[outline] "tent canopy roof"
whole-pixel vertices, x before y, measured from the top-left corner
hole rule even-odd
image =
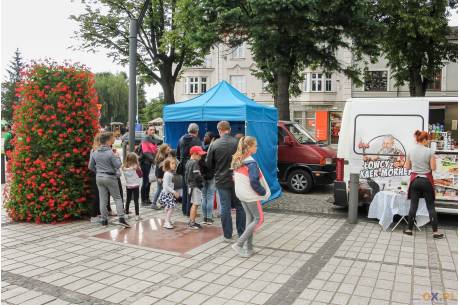
[[[222,120],[235,121],[256,121],[260,122],[277,120],[277,113],[276,108],[259,104],[249,98],[240,92],[226,81],[221,81],[205,93],[201,95],[186,101],[164,107],[164,122],[194,121],[218,121]]]

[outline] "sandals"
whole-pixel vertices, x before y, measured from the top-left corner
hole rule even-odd
[[[412,234],[414,233],[410,230],[405,230],[404,229],[403,234],[410,236],[414,235]]]

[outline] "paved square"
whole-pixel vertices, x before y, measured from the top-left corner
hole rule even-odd
[[[105,227],[84,220],[54,225],[41,225],[22,223],[2,223],[2,304],[124,304],[210,304],[266,304],[270,305],[293,304],[377,305],[382,304],[400,305],[457,304],[458,292],[457,229],[452,227],[441,228],[446,237],[442,240],[432,240],[428,227],[411,237],[403,235],[401,231],[383,232],[377,222],[360,219],[358,225],[349,225],[341,215],[298,213],[294,214],[266,213],[264,225],[254,236],[256,254],[248,259],[238,257],[228,243],[221,242],[221,228],[219,222],[200,231],[189,231],[185,226],[187,219],[176,210],[175,216],[177,227],[174,231],[161,228],[163,212],[141,207],[141,214],[145,220],[134,224],[132,228],[125,229],[112,225]],[[437,293],[439,302],[431,302],[431,293]]]

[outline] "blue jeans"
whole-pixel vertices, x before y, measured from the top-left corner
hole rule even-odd
[[[212,214],[214,202],[214,195],[216,190],[215,187],[215,182],[214,178],[209,180],[205,180],[203,185],[202,192],[202,210],[203,218],[212,218]]]
[[[231,209],[234,208],[236,209],[236,225],[238,236],[242,235],[245,229],[246,225],[246,221],[245,212],[241,203],[236,196],[235,192],[234,187],[228,188],[216,187],[220,197],[221,207],[221,219],[224,237],[230,239],[233,234],[233,226],[231,214]]]
[[[159,180],[157,177],[157,188],[155,193],[154,196],[152,203],[152,207],[157,205],[157,202],[159,197],[162,190],[162,187],[163,183],[161,177]],[[161,178],[161,182],[160,180]]]

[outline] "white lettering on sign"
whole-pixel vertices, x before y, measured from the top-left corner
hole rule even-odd
[[[380,178],[402,176],[410,176],[411,170],[399,167],[394,167],[394,163],[386,160],[377,160],[375,161],[365,161],[363,165],[363,170],[360,171],[360,179],[376,178]]]

